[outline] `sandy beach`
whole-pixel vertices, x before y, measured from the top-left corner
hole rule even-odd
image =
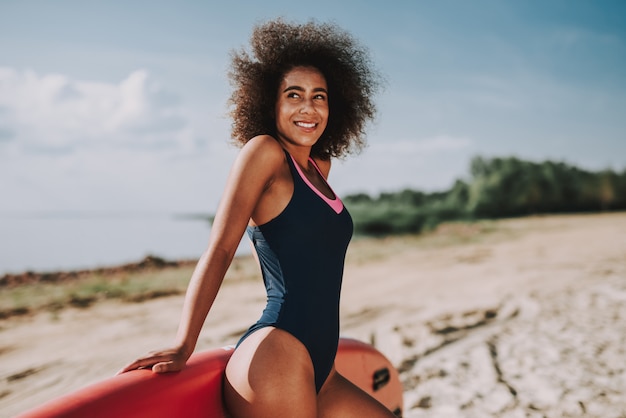
[[[396,238],[385,241],[355,240],[347,261],[342,300],[342,334],[372,343],[398,367],[405,390],[404,417],[626,417],[626,213],[537,217],[504,220],[488,225],[444,225],[428,238]],[[168,345],[175,334],[183,299],[179,294],[140,303],[102,302],[85,309],[68,308],[55,313],[46,312],[0,320],[0,417],[10,417],[46,401],[109,376],[138,355]],[[261,279],[255,280],[226,280],[201,335],[197,350],[233,344],[247,327],[256,320],[265,302]]]

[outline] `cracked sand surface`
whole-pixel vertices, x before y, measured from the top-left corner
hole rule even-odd
[[[404,417],[626,417],[626,292],[626,213],[599,215],[582,215],[502,220],[505,232],[481,240],[430,247],[408,245],[384,257],[349,261],[347,265],[342,300],[342,334],[374,343],[399,368],[405,389]],[[53,317],[45,312],[28,318],[14,318],[0,323],[0,416],[9,417],[47,400],[114,374],[126,362],[145,351],[167,345],[174,335],[183,298],[174,296],[137,304],[106,302],[84,310],[68,309]],[[199,340],[198,350],[229,344],[259,315],[263,302],[261,281],[225,284]]]

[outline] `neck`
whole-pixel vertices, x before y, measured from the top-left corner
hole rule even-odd
[[[308,146],[298,145],[292,143],[288,141],[282,140],[282,138],[277,138],[282,147],[298,162],[300,166],[304,168],[308,168],[308,162],[311,155],[311,151],[312,147]]]

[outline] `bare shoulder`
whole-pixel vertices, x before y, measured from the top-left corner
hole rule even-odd
[[[259,135],[249,140],[241,149],[241,157],[257,166],[258,164],[271,168],[277,168],[285,161],[285,155],[283,149],[279,143],[271,135]]]

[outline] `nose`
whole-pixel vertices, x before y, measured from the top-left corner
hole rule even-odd
[[[300,113],[305,114],[306,114],[310,113],[314,111],[313,100],[311,99],[306,99],[301,102],[301,104]]]

